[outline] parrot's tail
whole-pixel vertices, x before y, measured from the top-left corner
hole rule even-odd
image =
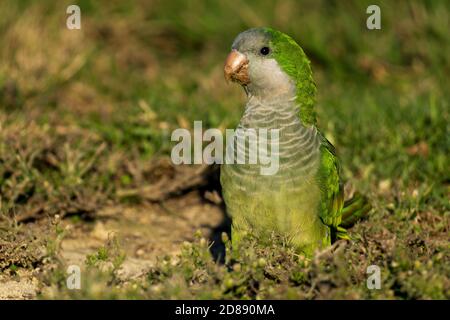
[[[362,218],[369,213],[372,207],[367,198],[359,193],[355,193],[355,195],[350,199],[344,202],[344,206],[342,210],[342,221],[340,226],[344,228],[348,228],[355,224],[358,220]]]

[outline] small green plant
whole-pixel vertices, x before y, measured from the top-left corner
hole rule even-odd
[[[112,265],[111,272],[113,273],[117,271],[125,260],[126,256],[125,252],[121,249],[119,241],[114,235],[112,238],[108,240],[107,244],[104,246],[99,248],[95,253],[87,255],[85,262],[88,267],[99,267],[103,263],[108,262]]]

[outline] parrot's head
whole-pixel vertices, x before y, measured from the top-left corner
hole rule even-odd
[[[280,96],[295,97],[297,104],[300,109],[300,116],[304,123],[315,123],[315,116],[313,110],[316,90],[309,61],[302,49],[291,37],[279,31],[269,28],[252,28],[241,33],[235,38],[230,52],[225,62],[224,73],[226,80],[230,80],[241,84],[249,95],[265,99],[276,98]]]

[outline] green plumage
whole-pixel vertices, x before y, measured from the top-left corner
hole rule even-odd
[[[301,106],[300,113],[300,117],[304,125],[316,125],[316,115],[314,110],[316,87],[313,78],[309,60],[300,46],[289,36],[283,33],[270,28],[263,28],[264,32],[270,35],[271,39],[270,42],[273,48],[273,54],[275,59],[286,74],[295,80],[297,99],[296,99],[298,106]]]
[[[340,177],[340,167],[334,148],[316,127],[316,115],[314,111],[316,87],[313,80],[310,62],[301,48],[292,38],[278,31],[268,28],[260,28],[247,30],[236,38],[233,48],[246,55],[249,61],[250,84],[246,88],[249,99],[239,126],[243,128],[267,128],[280,129],[280,168],[274,176],[259,175],[259,165],[252,164],[227,164],[222,166],[221,180],[225,202],[233,221],[232,230],[233,245],[237,246],[244,233],[249,232],[256,236],[263,242],[273,233],[285,238],[305,254],[310,255],[316,250],[330,245],[333,238],[348,238],[347,232],[342,226],[342,216],[344,204],[343,188]],[[352,203],[353,207],[345,221],[351,221],[351,217],[371,209],[363,201]],[[266,46],[270,47],[270,54],[260,55],[260,48]]]
[[[274,57],[282,69],[293,79],[295,79],[296,91],[296,99],[299,110],[299,115],[301,120],[304,125],[316,125],[316,114],[314,110],[316,87],[313,78],[309,60],[304,52],[298,44],[289,36],[283,33],[270,28],[263,29],[271,35],[271,44],[274,49]],[[321,135],[321,144],[320,151],[321,155],[320,166],[318,172],[318,180],[322,195],[320,207],[320,216],[324,224],[336,230],[341,222],[341,212],[344,201],[342,185],[340,179],[340,167],[334,147],[326,138]],[[340,235],[344,235],[343,230],[341,229]]]

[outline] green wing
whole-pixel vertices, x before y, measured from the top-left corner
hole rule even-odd
[[[345,229],[339,226],[342,219],[342,210],[344,202],[344,196],[343,187],[340,178],[340,167],[334,146],[324,137],[322,136],[322,141],[320,149],[321,153],[321,162],[319,170],[319,181],[321,189],[322,199],[320,207],[320,217],[323,223],[328,226],[337,237],[342,238],[349,238]]]

